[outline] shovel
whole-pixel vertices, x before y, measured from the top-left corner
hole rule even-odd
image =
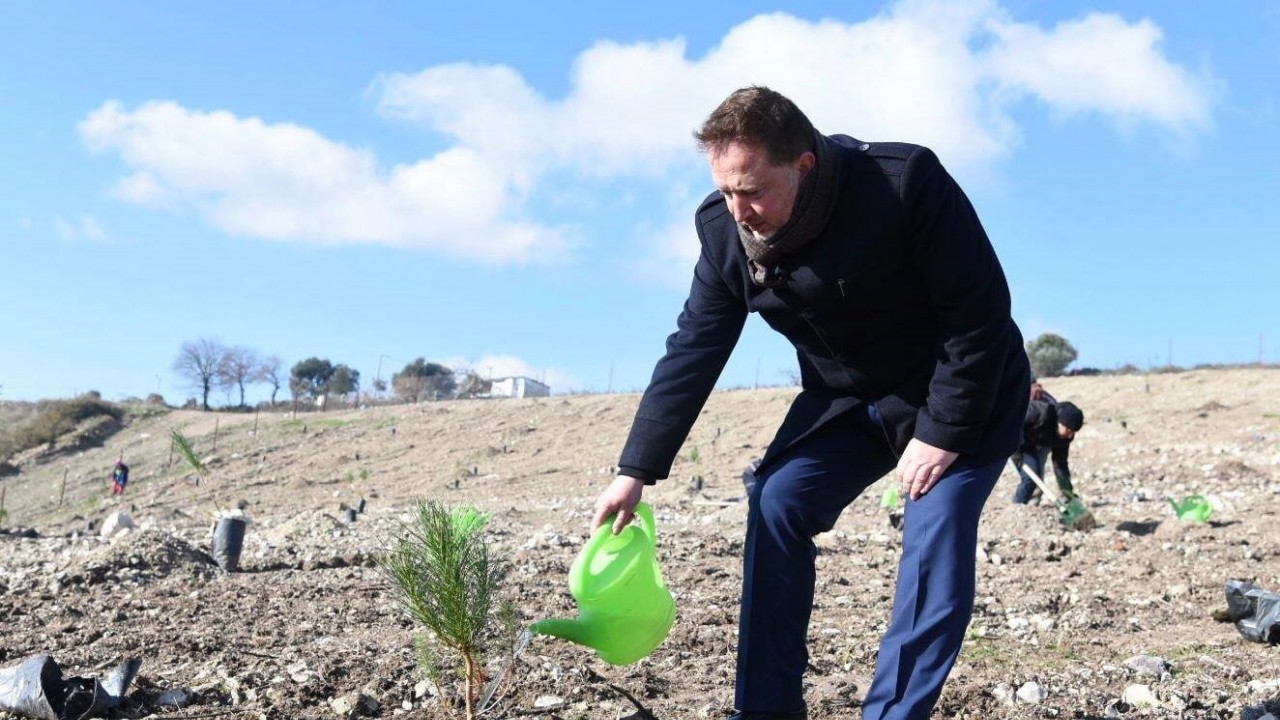
[[[1045,497],[1052,501],[1059,514],[1059,518],[1063,524],[1075,530],[1084,531],[1091,530],[1097,526],[1096,520],[1092,514],[1078,497],[1064,499],[1055,489],[1051,489],[1045,481],[1027,465],[1023,464],[1021,468],[1040,490]]]

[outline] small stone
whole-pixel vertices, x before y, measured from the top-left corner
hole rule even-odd
[[[377,715],[381,707],[381,703],[376,699],[364,693],[359,693],[356,704],[359,711],[362,715],[369,716]]]
[[[422,680],[415,684],[413,693],[415,699],[422,699],[426,697],[435,695],[435,688],[434,684],[426,680]]]
[[[331,699],[329,704],[334,713],[341,717],[350,717],[354,708],[353,698],[349,696],[342,696]]]
[[[195,702],[197,697],[195,692],[187,688],[179,688],[161,692],[155,699],[155,703],[162,706],[178,708],[183,708]]]
[[[563,699],[557,696],[551,695],[543,695],[535,699],[534,704],[534,708],[546,708],[557,707],[563,704]]]
[[[1023,684],[1016,693],[1016,698],[1017,702],[1025,704],[1037,704],[1047,698],[1048,694],[1047,690],[1037,683],[1033,681]]]
[[[1171,677],[1170,666],[1166,659],[1156,656],[1139,655],[1130,658],[1124,662],[1125,666],[1140,676],[1147,676],[1156,678],[1160,680],[1167,680]]]
[[[128,514],[120,512],[116,512],[107,517],[103,524],[99,535],[104,539],[109,539],[116,535],[136,529],[136,525],[132,519]]]
[[[1122,700],[1127,704],[1138,708],[1151,707],[1156,707],[1160,704],[1151,689],[1149,685],[1141,684],[1134,684],[1127,687],[1122,696]]]
[[[992,690],[992,695],[999,701],[1005,704],[1013,704],[1015,695],[1013,690],[1007,683],[1001,683]]]

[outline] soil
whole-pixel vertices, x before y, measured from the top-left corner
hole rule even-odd
[[[129,656],[143,659],[142,670],[118,716],[265,718],[378,717],[457,718],[452,684],[437,689],[419,671],[414,626],[376,562],[420,497],[490,512],[485,538],[512,563],[505,587],[523,623],[575,614],[566,572],[587,536],[594,497],[610,480],[638,395],[598,395],[517,400],[455,401],[306,414],[220,414],[180,411],[132,422],[96,447],[22,457],[17,474],[0,478],[9,518],[0,536],[0,668],[37,653],[51,653],[69,675],[98,676]],[[1047,379],[1047,390],[1082,407],[1087,419],[1071,450],[1075,484],[1099,524],[1084,533],[1062,526],[1052,506],[1013,506],[1014,475],[1007,469],[987,507],[981,527],[977,603],[968,638],[934,718],[1238,718],[1280,698],[1280,647],[1247,641],[1232,623],[1214,620],[1226,608],[1224,584],[1235,578],[1280,591],[1280,369],[1226,369],[1163,374]],[[535,637],[514,662],[494,656],[493,676],[509,666],[485,718],[639,718],[637,703],[658,719],[725,718],[731,713],[742,541],[745,519],[741,471],[766,446],[796,390],[787,388],[717,392],[710,398],[670,478],[645,493],[657,512],[660,562],[680,612],[669,638],[648,659],[613,668],[590,650],[555,638]],[[857,718],[890,608],[901,536],[880,502],[888,477],[851,505],[832,532],[818,537],[819,588],[811,626],[807,698],[813,719]],[[251,517],[239,573],[223,573],[209,556],[213,510],[238,505]],[[212,469],[201,483],[170,454],[169,429],[187,434]],[[1206,494],[1217,510],[1208,524],[1180,523],[1167,499]],[[110,495],[110,467],[122,454],[133,472],[125,495]],[[139,528],[102,540],[98,531],[113,512],[126,512]],[[190,689],[183,708],[160,703],[163,691]],[[344,512],[364,498],[365,510],[349,523]]]

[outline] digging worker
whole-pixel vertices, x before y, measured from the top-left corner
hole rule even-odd
[[[1040,479],[1045,479],[1045,461],[1051,457],[1055,479],[1062,494],[1068,500],[1075,497],[1068,460],[1070,446],[1084,422],[1083,412],[1071,402],[1056,402],[1047,393],[1040,399],[1031,401],[1027,408],[1024,423],[1022,444],[1011,459],[1021,479],[1015,492],[1014,503],[1026,504],[1039,494],[1039,490],[1024,468],[1029,467]]]
[[[863,707],[865,720],[922,720],[929,716],[961,646],[974,603],[976,535],[981,511],[1007,458],[1018,446],[1030,378],[1020,332],[1011,318],[1009,289],[995,253],[967,197],[928,148],[900,143],[867,143],[842,135],[822,136],[792,101],[767,87],[735,90],[706,120],[696,135],[717,188],[696,210],[695,225],[701,248],[688,297],[641,401],[619,462],[619,474],[597,499],[593,528],[614,515],[615,534],[629,522],[645,486],[665,477],[740,336],[749,312],[756,312],[796,347],[802,387],[759,465],[749,501],[740,615],[734,720],[805,719],[802,679],[808,660],[806,637],[815,591],[815,536],[832,528],[843,509],[871,484],[896,467],[906,501],[903,549],[891,622],[881,642],[878,664]]]

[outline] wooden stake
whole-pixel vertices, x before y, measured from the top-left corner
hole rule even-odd
[[[257,427],[258,429],[259,409],[255,407],[255,414],[254,421],[253,434],[256,438]]]
[[[215,416],[215,429],[211,451],[216,453],[218,440],[220,418]]]
[[[61,508],[64,503],[65,492],[68,470],[67,468],[64,468],[60,491],[58,507]]]

